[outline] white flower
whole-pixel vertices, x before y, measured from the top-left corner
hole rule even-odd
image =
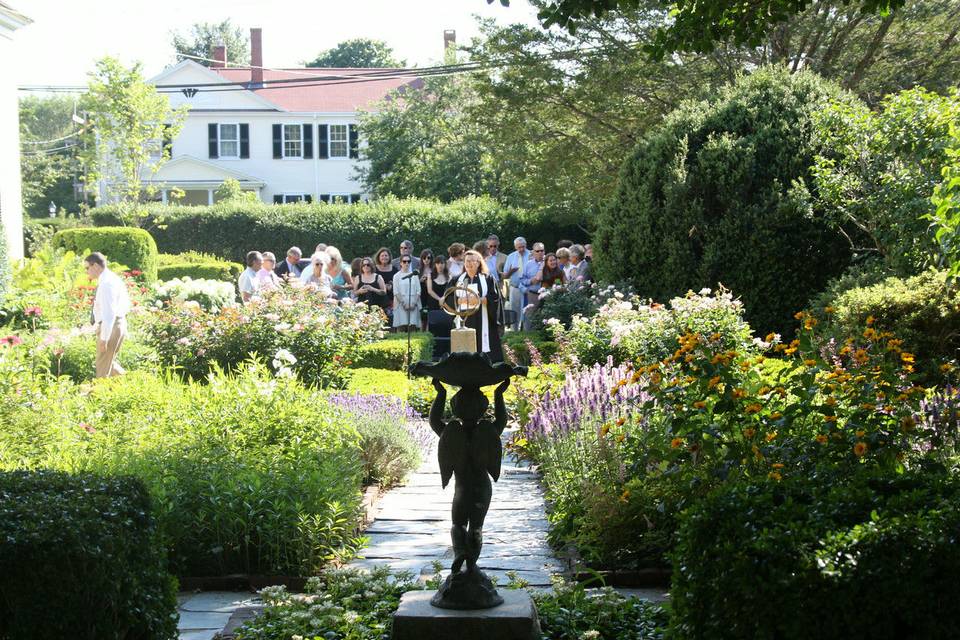
[[[286,322],[282,322],[275,325],[274,330],[278,332],[283,332],[288,330],[291,328],[291,324]]]
[[[707,296],[711,294],[713,291],[709,288],[704,287],[706,288],[702,288],[699,292],[699,295],[703,296]]]
[[[274,357],[275,360],[290,364],[294,364],[297,362],[297,358],[288,350],[283,348],[277,351]]]

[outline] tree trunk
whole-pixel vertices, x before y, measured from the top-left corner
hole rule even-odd
[[[866,51],[858,63],[853,73],[846,83],[847,88],[853,90],[858,86],[868,68],[873,64],[876,54],[892,24],[895,15],[892,10],[882,21]]]

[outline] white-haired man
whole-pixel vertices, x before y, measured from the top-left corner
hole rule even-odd
[[[526,239],[518,236],[514,241],[515,251],[508,255],[503,268],[504,278],[509,281],[509,308],[512,314],[510,321],[513,330],[520,330],[524,300],[524,294],[521,288],[521,280],[526,263],[532,259],[532,254],[528,251]]]

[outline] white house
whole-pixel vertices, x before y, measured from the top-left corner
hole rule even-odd
[[[17,90],[11,73],[0,73],[0,215],[6,235],[0,241],[7,243],[9,257],[13,259],[23,258],[24,250],[21,187],[19,125],[19,112]],[[6,61],[5,68],[9,70],[10,66],[9,61],[17,59],[14,50],[13,32],[33,21],[0,0],[0,61]]]
[[[358,112],[387,97],[393,90],[422,87],[422,82],[407,71],[392,69],[347,69],[313,68],[273,70],[263,68],[260,28],[251,29],[251,68],[225,67],[225,47],[216,47],[211,68],[188,59],[170,67],[149,81],[169,96],[172,106],[189,105],[189,112],[177,138],[165,142],[171,145],[171,159],[147,180],[157,185],[161,199],[167,203],[170,190],[177,187],[186,193],[182,204],[213,204],[215,190],[227,177],[237,179],[245,189],[256,191],[264,202],[272,203],[343,200],[350,203],[366,197],[355,177],[358,161]],[[107,194],[101,183],[102,202]]]

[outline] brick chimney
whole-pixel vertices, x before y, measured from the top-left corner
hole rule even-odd
[[[250,28],[251,57],[251,84],[257,87],[263,87],[263,76],[262,37],[262,28]]]
[[[444,30],[443,34],[444,44],[444,55],[449,51],[451,47],[456,47],[456,30]]]
[[[222,42],[214,46],[213,50],[212,59],[215,61],[211,63],[211,68],[226,68],[226,46]]]

